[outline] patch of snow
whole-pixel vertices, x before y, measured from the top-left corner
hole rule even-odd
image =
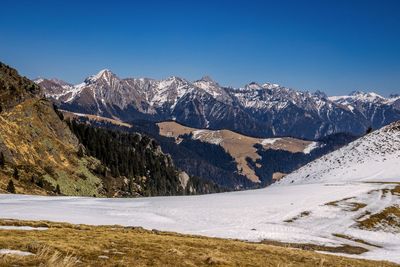
[[[0,226],[0,230],[20,230],[27,231],[40,230],[38,231],[48,230],[48,228],[46,227],[38,227],[22,226]]]
[[[263,139],[261,142],[261,143],[263,146],[270,145],[274,144],[275,142],[281,139],[282,138],[270,138],[266,139]]]
[[[317,142],[311,142],[303,151],[304,154],[308,154],[313,150],[319,147],[319,143]]]
[[[22,256],[26,256],[35,255],[32,253],[18,250],[4,249],[0,249],[0,255],[10,254],[15,255]]]

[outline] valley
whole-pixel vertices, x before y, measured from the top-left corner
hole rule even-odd
[[[318,146],[316,142],[301,140],[287,137],[283,138],[277,138],[261,139],[247,136],[227,130],[215,130],[197,129],[184,126],[174,122],[162,122],[157,124],[160,130],[160,135],[168,137],[174,137],[177,143],[182,142],[181,135],[191,135],[191,138],[196,140],[222,146],[226,152],[230,154],[235,160],[239,174],[243,175],[253,182],[259,183],[260,179],[256,174],[252,167],[250,167],[247,161],[250,159],[254,162],[261,158],[257,151],[256,144],[261,145],[263,149],[283,150],[293,153],[310,153],[312,149]]]

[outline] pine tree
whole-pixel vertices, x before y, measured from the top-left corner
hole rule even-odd
[[[37,186],[43,188],[44,186],[43,180],[41,179],[40,178],[37,182]]]
[[[57,184],[55,192],[58,194],[61,194],[61,192],[59,184]]]
[[[12,180],[9,180],[9,182],[7,186],[7,191],[10,193],[15,194],[16,192],[14,184]]]
[[[13,178],[14,178],[18,180],[19,178],[19,172],[17,168],[15,167],[14,166]]]
[[[5,164],[5,160],[3,152],[1,152],[0,155],[0,168],[3,168]]]

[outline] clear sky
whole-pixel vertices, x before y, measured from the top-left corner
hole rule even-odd
[[[132,1],[80,1],[2,0],[0,6],[0,60],[18,69],[22,74],[32,78],[39,77],[56,77],[74,83],[81,82],[85,77],[105,68],[110,69],[121,77],[142,77],[163,78],[174,75],[194,80],[207,74],[226,86],[241,86],[252,81],[263,83],[269,81],[294,88],[313,91],[320,89],[331,95],[344,94],[354,90],[375,91],[384,95],[391,93],[400,93],[400,0],[358,1],[346,0],[292,1],[214,0],[158,1],[154,0]]]

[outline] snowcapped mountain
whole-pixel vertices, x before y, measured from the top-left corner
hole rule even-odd
[[[329,99],[348,108],[352,111],[356,110],[360,112],[364,118],[370,121],[372,127],[376,129],[393,121],[398,120],[398,115],[400,111],[400,97],[395,95],[386,98],[378,94],[371,92],[367,93],[358,91],[356,91],[347,96],[339,96],[329,97]]]
[[[346,132],[361,136],[369,127],[379,128],[393,121],[400,119],[400,97],[385,98],[373,93],[356,93],[349,96],[328,97],[322,92],[311,93],[294,90],[272,83],[265,83],[261,85],[254,82],[248,84],[242,88],[233,88],[223,87],[209,77],[205,77],[193,82],[174,76],[163,80],[157,80],[146,78],[129,78],[121,79],[109,70],[102,70],[97,74],[86,78],[82,84],[73,85],[57,80],[37,79],[36,83],[44,88],[47,96],[57,102],[62,108],[70,111],[104,116],[129,121],[136,119],[165,120],[175,120],[186,125],[197,128],[220,129],[224,128],[245,134],[261,137],[282,136],[291,136],[300,138],[315,139],[338,132]]]
[[[400,173],[398,164],[400,163],[400,120],[391,124],[369,134],[331,153],[327,154],[292,173],[287,176],[278,183],[283,184],[297,184],[312,183],[331,182],[335,183],[357,181],[366,181],[379,182],[383,176],[386,182],[392,180],[398,180]]]

